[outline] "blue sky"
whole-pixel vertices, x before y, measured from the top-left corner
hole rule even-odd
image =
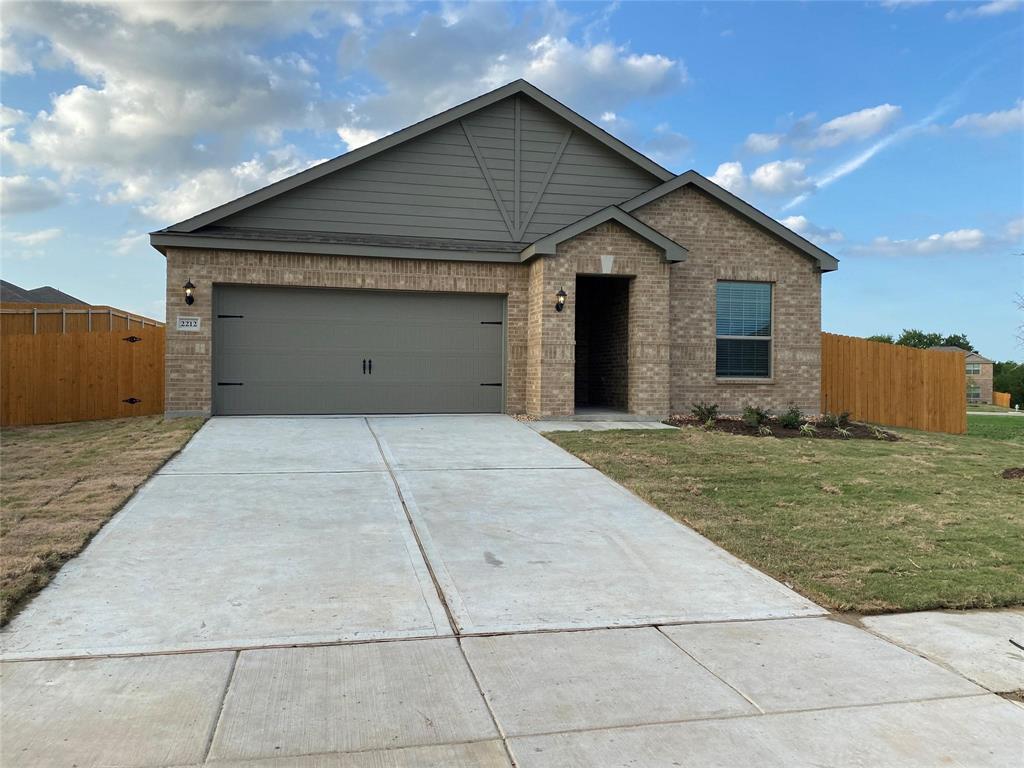
[[[823,329],[857,336],[910,328],[966,333],[985,355],[999,359],[1024,359],[1014,331],[1023,319],[1013,302],[1024,282],[1024,8],[1010,0],[955,3],[895,1],[879,3],[567,3],[563,4],[307,3],[4,4],[3,17],[0,158],[2,165],[2,272],[5,279],[30,288],[49,283],[87,300],[163,318],[164,262],[144,235],[510,81],[523,76],[674,171],[697,169],[837,255],[841,270],[823,277]]]

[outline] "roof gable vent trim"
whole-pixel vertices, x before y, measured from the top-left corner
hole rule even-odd
[[[538,240],[523,250],[520,255],[520,261],[526,261],[538,256],[555,255],[558,245],[609,221],[615,221],[663,251],[665,261],[673,263],[685,261],[688,249],[667,237],[643,222],[627,213],[617,206],[609,206]]]

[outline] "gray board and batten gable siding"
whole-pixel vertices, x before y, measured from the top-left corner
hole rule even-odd
[[[629,199],[658,184],[660,180],[527,98],[516,95],[352,165],[260,203],[217,222],[218,229],[311,231],[521,243],[532,242],[609,205]]]

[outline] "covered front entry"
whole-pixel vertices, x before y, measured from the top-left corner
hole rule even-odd
[[[498,412],[502,411],[504,297],[495,295],[370,291],[219,285],[214,287],[213,358],[213,413],[222,415]]]
[[[574,385],[576,413],[590,409],[627,411],[629,407],[628,395],[629,381],[629,308],[630,278],[615,276],[592,276],[578,275],[576,279],[575,350]]]

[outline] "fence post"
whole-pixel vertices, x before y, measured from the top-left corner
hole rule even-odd
[[[32,323],[33,331],[33,335],[37,334],[37,327],[38,309],[33,307],[33,325]]]

